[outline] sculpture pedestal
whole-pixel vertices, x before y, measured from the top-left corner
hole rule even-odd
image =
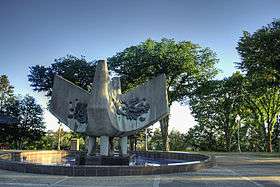
[[[87,156],[86,159],[85,164],[88,165],[129,165],[129,163],[130,157],[128,156],[125,157],[121,156],[103,156],[99,155],[101,156]]]

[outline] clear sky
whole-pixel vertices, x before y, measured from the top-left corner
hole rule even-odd
[[[235,49],[238,40],[244,30],[251,32],[269,23],[275,18],[280,18],[280,0],[195,0],[191,1],[183,0],[97,0],[0,0],[0,74],[7,74],[17,94],[29,94],[35,96],[38,102],[45,105],[46,100],[42,94],[34,93],[27,82],[28,67],[38,64],[45,65],[51,64],[55,58],[71,54],[78,56],[83,55],[90,60],[109,57],[129,46],[134,45],[148,38],[158,40],[164,37],[180,40],[189,40],[204,47],[209,47],[216,52],[220,61],[217,67],[223,71],[217,78],[222,78],[231,74],[234,70],[234,62],[239,61],[238,55]],[[176,103],[171,110],[171,126],[181,130],[185,130],[194,123],[188,108],[180,106]],[[46,111],[45,115],[48,128],[57,128],[54,118]]]

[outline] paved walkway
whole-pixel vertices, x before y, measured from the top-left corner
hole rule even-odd
[[[47,175],[27,174],[8,171],[0,170],[0,187],[20,186],[35,187],[43,187],[47,186],[64,187],[80,186],[84,187],[89,186],[103,186],[110,187],[123,186],[127,187],[129,186],[138,187],[142,186],[157,187],[170,187],[201,186],[232,186],[241,187],[270,186],[280,186],[280,157],[261,156],[252,154],[217,154],[217,166],[209,169],[197,172],[173,174],[164,175],[136,176],[108,177],[78,177],[56,176]]]

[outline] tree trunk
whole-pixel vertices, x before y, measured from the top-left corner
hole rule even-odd
[[[268,131],[267,136],[267,152],[270,152],[271,154],[272,150],[272,132]]]
[[[267,152],[270,152],[271,154],[272,150],[272,138],[273,126],[270,120],[267,120]]]
[[[230,127],[229,121],[230,121],[229,119],[229,115],[226,115],[226,117],[224,125],[225,141],[225,148],[228,153],[230,151],[231,139],[230,134],[230,130],[229,125]]]
[[[263,151],[266,151],[268,146],[267,147],[268,143],[268,139],[267,136],[268,138],[268,133],[266,133],[266,130],[265,123],[263,123],[262,128],[262,132],[263,134],[261,138],[264,140],[263,145]]]
[[[169,115],[167,115],[167,116],[160,120],[160,125],[161,129],[162,139],[163,151],[169,151],[169,144],[168,133],[169,119]]]
[[[229,130],[227,129],[225,129],[225,148],[228,153],[230,150],[230,141]]]

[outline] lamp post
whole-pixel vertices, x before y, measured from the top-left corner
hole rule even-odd
[[[59,123],[58,134],[58,145],[57,149],[60,150],[61,148],[61,130],[62,126],[61,122],[57,122]]]
[[[240,124],[241,118],[237,113],[236,119],[235,117],[235,121],[237,124],[238,131],[237,134],[238,148],[239,153],[240,151],[241,153],[240,142]]]

